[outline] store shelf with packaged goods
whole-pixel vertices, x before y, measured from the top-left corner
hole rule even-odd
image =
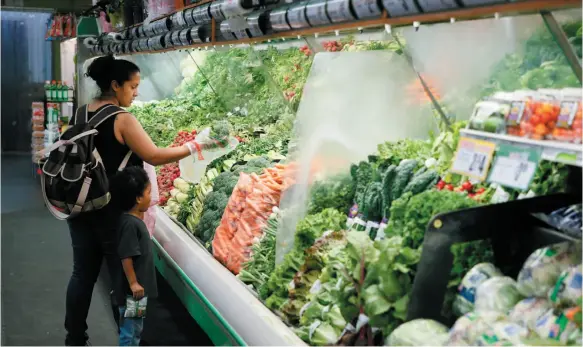
[[[169,281],[189,311],[216,345],[268,345],[287,346],[304,344],[286,325],[257,299],[239,279],[234,276],[211,255],[200,243],[195,241],[161,209],[157,208],[157,217],[154,237],[156,246],[164,264],[156,264],[160,267],[172,269],[173,275],[162,274],[166,277],[175,276]]]
[[[182,45],[175,47],[152,50],[142,50],[138,52],[124,52],[119,55],[142,54],[155,52],[162,52],[211,46],[263,42],[270,40],[275,40],[320,34],[333,33],[339,31],[351,31],[382,27],[388,25],[394,27],[409,25],[416,23],[425,24],[448,22],[453,20],[460,21],[492,17],[508,16],[546,12],[563,9],[581,7],[581,2],[574,0],[527,0],[522,1],[494,4],[482,6],[458,8],[446,11],[429,12],[399,17],[392,17],[384,8],[380,17],[361,20],[335,23],[327,25],[311,27],[302,29],[272,32],[265,35],[239,39],[218,41],[213,39],[207,42],[190,45]],[[154,19],[158,20],[193,7],[201,6],[212,1],[204,0],[167,15]],[[211,34],[216,35],[217,30],[213,29]],[[216,22],[213,17],[213,27]]]
[[[498,144],[503,143],[513,144],[541,150],[541,159],[567,164],[574,165],[581,167],[582,163],[583,144],[569,143],[547,140],[537,140],[503,134],[499,134],[469,129],[464,129],[459,132],[464,136],[484,140]]]

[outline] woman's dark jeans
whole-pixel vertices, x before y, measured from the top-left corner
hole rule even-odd
[[[88,327],[86,322],[92,297],[94,286],[98,278],[104,257],[107,265],[112,287],[121,272],[121,262],[117,254],[117,242],[116,223],[119,215],[113,212],[112,208],[107,207],[98,211],[85,213],[73,219],[68,221],[73,249],[73,272],[67,288],[65,327],[67,333],[65,345],[86,345],[88,338],[87,331]],[[112,307],[114,318],[118,325],[119,319],[118,307]]]

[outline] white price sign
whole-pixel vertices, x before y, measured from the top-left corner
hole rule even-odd
[[[462,137],[459,141],[457,150],[452,164],[451,171],[481,181],[486,179],[493,154],[496,148],[496,144],[491,142]]]
[[[507,144],[501,144],[494,162],[488,181],[493,183],[497,183],[503,186],[523,190],[527,190],[533,178],[540,159],[540,151],[532,148],[523,148]]]

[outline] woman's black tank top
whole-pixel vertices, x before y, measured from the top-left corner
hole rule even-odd
[[[122,161],[130,149],[127,145],[119,143],[115,136],[114,127],[115,120],[117,116],[112,116],[97,127],[98,133],[95,137],[94,144],[101,157],[108,177],[115,175]],[[143,167],[143,161],[134,153],[133,152],[126,167],[133,166],[138,166]],[[99,111],[107,105],[104,105],[92,112],[88,112],[88,119],[90,119]]]

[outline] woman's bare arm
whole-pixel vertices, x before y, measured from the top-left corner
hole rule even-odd
[[[160,148],[156,146],[135,117],[128,113],[124,113],[117,116],[115,123],[115,128],[116,138],[123,141],[126,145],[144,161],[151,165],[156,166],[178,161],[190,155],[190,151],[187,146],[168,148]]]

